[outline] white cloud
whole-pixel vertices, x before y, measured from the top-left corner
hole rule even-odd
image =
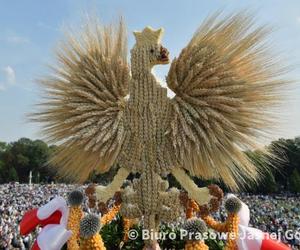
[[[59,29],[49,25],[41,21],[39,21],[38,23],[37,21],[37,26],[42,29],[45,29],[53,31],[59,31]]]
[[[2,84],[0,84],[0,91],[4,91],[5,90],[5,86]]]
[[[30,42],[30,40],[28,38],[16,35],[11,35],[6,38],[7,42],[14,44],[26,44]]]
[[[297,16],[297,20],[300,24],[300,15],[298,18]]]
[[[6,81],[9,84],[15,84],[15,82],[16,78],[14,69],[10,66],[7,66],[3,68],[3,71],[5,75]]]

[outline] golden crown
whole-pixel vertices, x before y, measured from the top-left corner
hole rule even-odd
[[[155,30],[152,28],[148,26],[141,32],[139,32],[137,31],[133,32],[136,39],[136,44],[139,46],[147,45],[160,44],[162,36],[164,32],[165,31],[161,28],[157,30]]]

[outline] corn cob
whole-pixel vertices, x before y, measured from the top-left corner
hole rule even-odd
[[[205,233],[207,230],[207,228],[205,224],[201,219],[195,218],[191,218],[186,221],[183,227],[187,232],[187,240],[185,246],[185,250],[207,250],[209,249],[202,239],[198,237],[202,237],[201,233],[202,234]]]
[[[70,250],[78,250],[79,248],[78,239],[79,241],[79,236],[80,220],[81,220],[83,216],[83,212],[81,208],[81,204],[83,200],[83,195],[80,191],[76,190],[72,192],[71,192],[68,197],[68,202],[70,206],[69,212],[68,223],[67,225],[68,229],[72,231],[72,234],[70,238],[67,243],[67,249]]]
[[[227,228],[228,236],[225,248],[223,249],[226,250],[237,250],[237,244],[236,240],[238,236],[238,230],[239,218],[237,214],[229,214],[227,220]]]
[[[183,249],[188,250],[209,250],[208,246],[202,241],[189,241],[185,244],[185,248]]]
[[[82,219],[80,223],[80,250],[106,250],[101,235],[99,234],[100,226],[100,221],[98,217],[94,215],[88,215]]]
[[[237,244],[236,239],[238,236],[239,231],[238,233],[239,218],[238,213],[242,206],[241,202],[237,197],[234,196],[227,198],[224,205],[226,212],[227,210],[228,216],[226,221],[227,223],[227,228],[228,236],[225,248],[223,249],[228,250],[237,250]]]
[[[88,239],[81,239],[80,244],[80,250],[106,250],[106,249],[104,245],[103,241],[99,233],[95,234],[95,235]]]

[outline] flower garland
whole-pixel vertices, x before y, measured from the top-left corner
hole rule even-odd
[[[123,241],[126,242],[129,240],[129,234],[128,236],[129,231],[134,224],[135,224],[135,220],[126,218],[123,218],[123,224],[124,232]]]
[[[215,230],[219,232],[227,232],[228,236],[226,244],[224,250],[237,250],[237,244],[236,240],[238,235],[238,230],[239,218],[237,214],[231,213],[229,213],[227,218],[225,222],[222,223],[217,221],[213,218],[210,216],[206,216],[202,218],[206,223],[209,226]]]
[[[202,217],[202,218],[208,226],[215,230],[219,232],[227,232],[227,222],[222,222],[224,223],[216,221],[212,216],[207,215],[207,216]]]
[[[102,226],[107,224],[109,223],[115,218],[118,213],[120,209],[121,205],[114,205],[109,211],[109,212],[105,214],[105,215],[101,217],[101,224]]]
[[[189,199],[187,203],[186,210],[186,218],[189,219],[193,217],[193,214],[199,212],[199,207],[197,203],[193,199]]]
[[[237,239],[239,231],[238,232],[239,219],[240,221],[238,214],[241,208],[241,202],[237,197],[233,196],[227,198],[224,205],[228,215],[226,221],[224,222],[220,222],[216,221],[212,216],[202,214],[202,218],[206,223],[209,226],[215,230],[221,232],[227,232],[227,241],[224,250],[236,250],[238,249],[237,244]]]

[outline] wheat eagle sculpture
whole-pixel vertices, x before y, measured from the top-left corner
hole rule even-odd
[[[220,198],[215,187],[207,187],[199,188],[186,173],[206,179],[222,180],[229,188],[236,189],[250,180],[256,180],[259,176],[259,171],[242,150],[257,147],[257,139],[263,138],[274,123],[271,110],[281,97],[285,81],[281,79],[282,71],[267,50],[265,39],[270,30],[265,27],[253,27],[253,18],[242,12],[221,19],[216,14],[207,19],[196,32],[190,42],[172,62],[166,79],[168,87],[176,94],[171,100],[167,95],[167,89],[162,87],[151,72],[154,65],[169,63],[169,52],[161,45],[162,29],[154,30],[148,26],[141,32],[134,32],[136,42],[131,51],[131,63],[127,63],[127,47],[125,27],[122,21],[116,26],[102,26],[98,23],[89,23],[80,36],[71,35],[57,52],[59,64],[53,68],[54,74],[42,80],[45,92],[45,99],[41,104],[41,110],[33,115],[36,120],[43,123],[43,131],[50,142],[60,144],[60,148],[51,160],[50,164],[57,166],[60,174],[82,181],[94,170],[105,173],[115,164],[120,167],[113,181],[107,186],[97,186],[95,190],[97,199],[104,203],[113,196],[130,173],[139,173],[140,177],[122,191],[122,205],[120,211],[126,218],[143,218],[145,229],[157,230],[160,221],[172,221],[180,215],[180,193],[176,188],[169,189],[164,177],[169,174],[173,175],[187,192],[189,197],[197,202],[200,206],[207,205],[211,208]]]

